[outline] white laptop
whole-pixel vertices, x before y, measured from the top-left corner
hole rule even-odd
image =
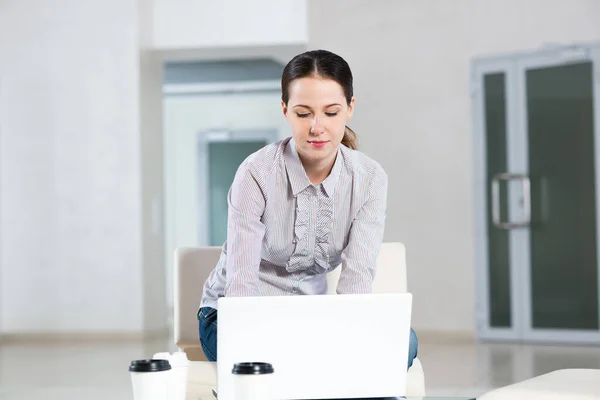
[[[275,370],[274,397],[282,400],[391,397],[405,395],[410,327],[412,294],[398,294],[328,295],[298,296],[244,297],[220,298],[218,305],[218,335],[217,390],[219,400],[228,400],[232,398],[231,372],[233,365],[239,362],[270,362]]]

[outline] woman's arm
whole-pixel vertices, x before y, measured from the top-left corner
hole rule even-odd
[[[380,167],[374,173],[372,177],[367,200],[353,221],[350,229],[348,243],[341,256],[342,264],[342,269],[338,283],[337,294],[366,293],[371,293],[373,280],[375,275],[376,261],[382,243],[385,223],[388,177]]]
[[[265,207],[265,198],[258,183],[246,164],[241,165],[236,174],[228,195],[227,257],[225,296],[259,296],[259,267],[261,260],[261,253],[262,243],[265,233],[265,227],[261,220]]]

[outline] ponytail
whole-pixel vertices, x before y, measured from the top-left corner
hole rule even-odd
[[[342,140],[341,143],[342,144],[351,149],[356,150],[357,150],[357,136],[355,132],[350,128],[346,125],[344,135]]]

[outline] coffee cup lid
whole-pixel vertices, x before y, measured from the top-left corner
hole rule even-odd
[[[158,352],[160,353],[155,353],[152,357],[152,359],[159,360],[170,360],[170,353],[168,352]]]
[[[170,370],[171,366],[168,360],[148,359],[150,360],[138,360],[132,361],[128,371],[132,372],[157,372]]]
[[[271,374],[275,372],[272,365],[268,363],[260,362],[244,362],[235,364],[232,371],[232,374],[239,375],[256,375]]]

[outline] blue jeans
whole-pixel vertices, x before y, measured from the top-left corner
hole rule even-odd
[[[217,361],[217,310],[209,307],[205,307],[200,309],[198,313],[200,342],[204,353],[209,361]],[[416,334],[411,327],[409,344],[408,368],[412,367],[413,361],[417,356],[418,350],[418,340]]]

